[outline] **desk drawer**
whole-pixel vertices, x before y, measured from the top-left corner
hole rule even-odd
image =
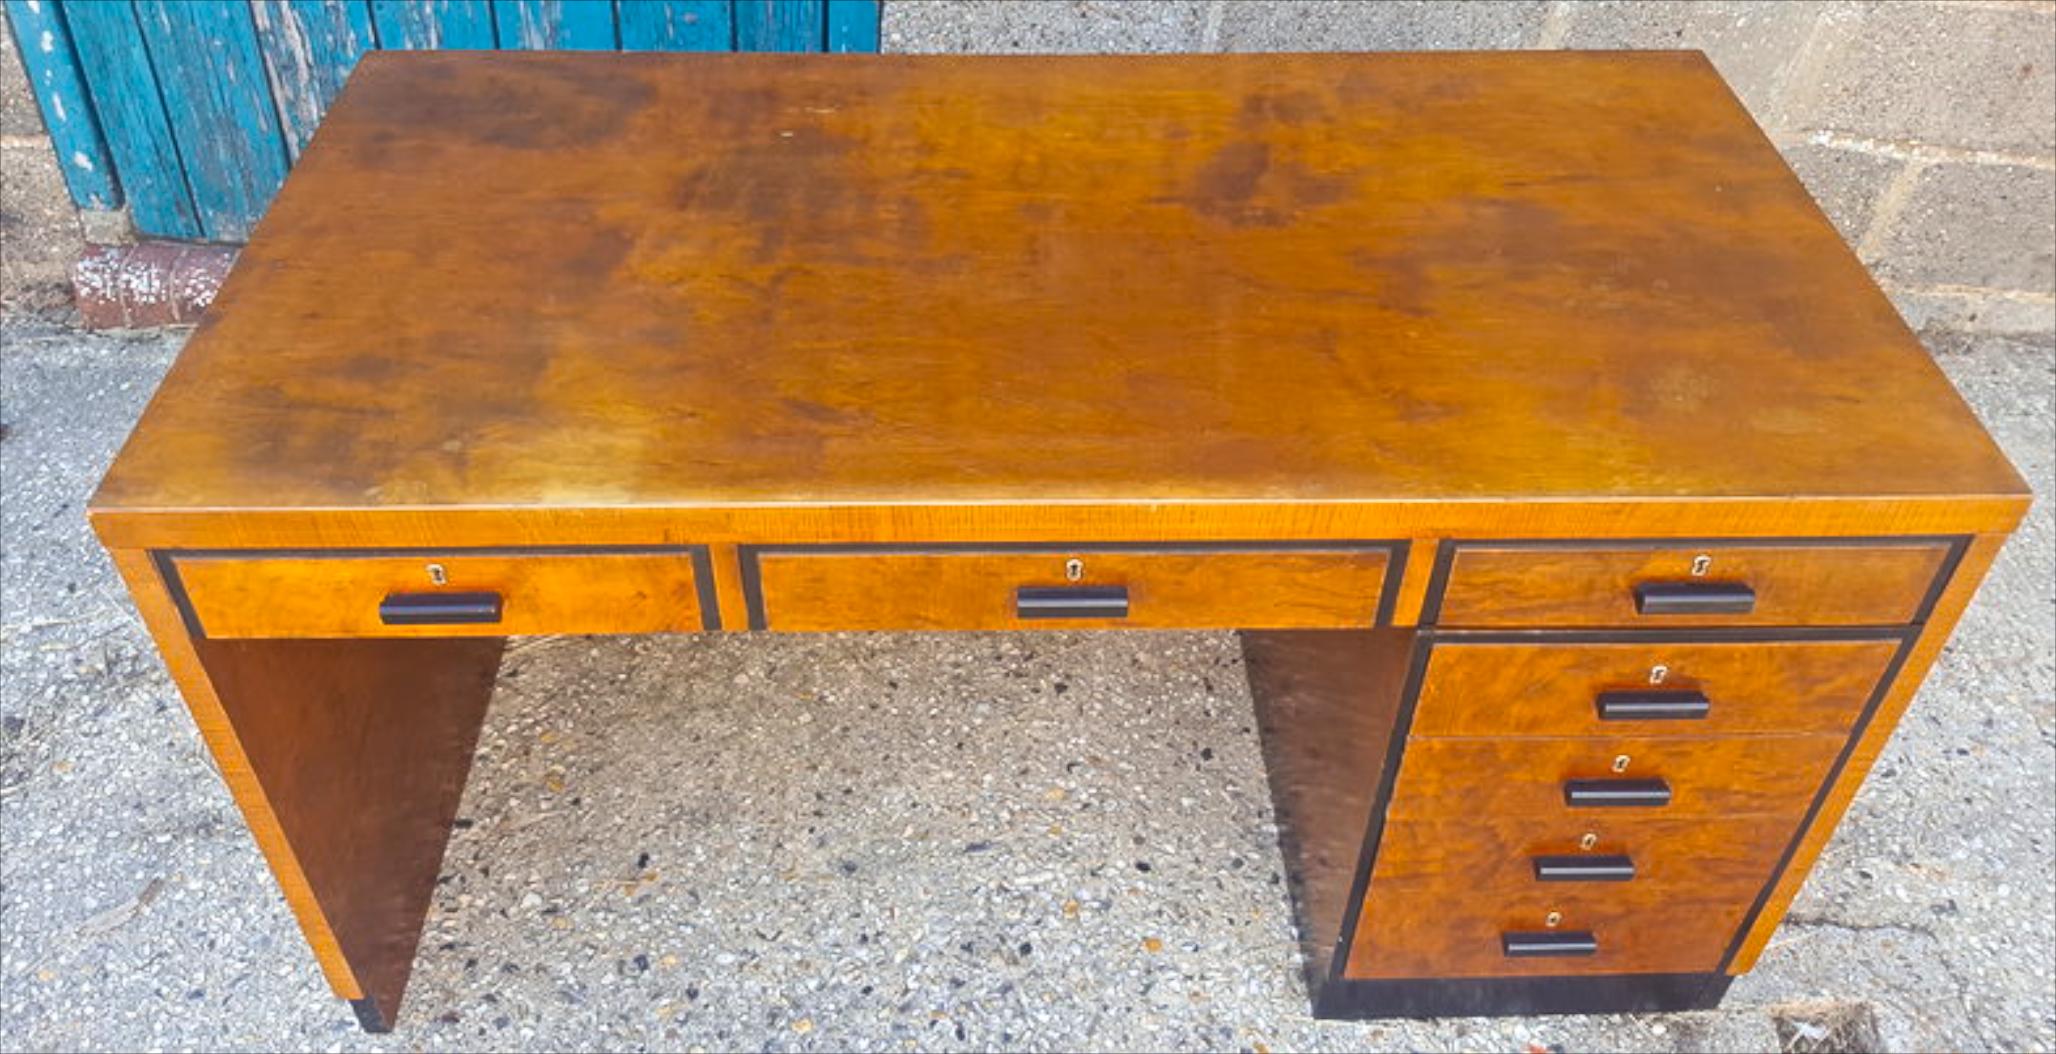
[[[1416,738],[1408,741],[1388,815],[1398,819],[1460,820],[1472,817],[1533,817],[1555,823],[1643,816],[1798,815],[1809,805],[1833,760],[1847,742],[1843,735],[1781,735],[1704,738],[1674,737],[1619,737],[1458,739]]]
[[[1392,567],[1392,553],[1383,546],[1318,549],[1194,548],[996,551],[821,551],[769,549],[755,553],[753,624],[772,630],[1159,628],[1361,628],[1376,625]]]
[[[1486,543],[1460,545],[1452,557],[1435,622],[1448,627],[1527,626],[1667,627],[1717,625],[1899,625],[1916,620],[1950,552],[1947,541],[1919,541],[1813,545],[1747,544],[1662,547],[1593,545],[1586,547],[1498,546]]]
[[[310,557],[180,554],[172,562],[193,614],[209,638],[318,637],[500,636],[530,634],[682,632],[713,628],[702,619],[702,579],[690,551],[618,552],[354,554]]]
[[[1367,978],[1588,975],[1627,973],[1688,973],[1716,971],[1756,892],[1625,883],[1581,888],[1542,883],[1517,891],[1483,891],[1455,881],[1431,880],[1374,880],[1368,888],[1345,967],[1345,976]],[[1586,949],[1567,948],[1568,954],[1509,955],[1508,939],[1534,939],[1589,940]]]
[[[1900,645],[1897,640],[1682,643],[1468,643],[1457,639],[1436,643],[1424,676],[1412,728],[1416,736],[1602,736],[1637,732],[1675,735],[1781,732],[1847,732],[1866,704]]]
[[[1600,886],[1615,888],[1630,885],[1678,890],[1698,890],[1754,898],[1796,830],[1799,815],[1682,818],[1581,816],[1568,814],[1554,818],[1481,816],[1437,821],[1396,821],[1384,827],[1376,854],[1374,881],[1440,881],[1488,897],[1533,892],[1539,884],[1563,890]],[[1634,877],[1622,879],[1594,863],[1627,861]],[[1584,862],[1583,873],[1562,865],[1568,862]],[[1538,859],[1551,882],[1538,877]]]

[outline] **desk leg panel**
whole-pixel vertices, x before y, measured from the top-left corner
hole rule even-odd
[[[367,1030],[382,1031],[394,1022],[505,644],[498,638],[359,640],[209,640],[192,635],[148,553],[122,550],[113,554],[186,702],[333,989],[352,1002]]]
[[[1367,838],[1405,723],[1402,689],[1414,654],[1415,631],[1408,629],[1242,631],[1240,635],[1284,859],[1304,951],[1308,987],[1318,1006],[1334,978],[1334,965],[1346,958]]]

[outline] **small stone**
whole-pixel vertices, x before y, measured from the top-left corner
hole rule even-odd
[[[814,1029],[814,1024],[810,1018],[802,1018],[793,1022],[791,1026],[793,1031],[800,1034],[810,1033]]]
[[[1142,947],[1150,954],[1157,954],[1161,952],[1163,947],[1162,941],[1155,937],[1147,937],[1142,940]]]
[[[1074,899],[1067,899],[1062,906],[1062,912],[1065,917],[1071,919],[1075,919],[1079,917],[1080,913],[1080,906],[1078,901]]]

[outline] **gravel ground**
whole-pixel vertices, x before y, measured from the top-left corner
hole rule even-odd
[[[183,336],[98,336],[22,319],[0,324],[0,531],[0,737],[0,1046],[9,1049],[1073,1049],[1754,1050],[1813,1039],[1815,1027],[1892,1049],[2047,1049],[2056,1045],[2056,606],[2051,518],[2044,503],[2008,550],[1764,962],[1717,1012],[1675,1016],[1321,1023],[1308,1018],[1249,701],[1231,637],[1213,634],[540,638],[516,642],[504,669],[398,1033],[366,1037],[327,989],[81,513],[83,502]],[[2044,494],[2052,481],[2052,343],[1943,336],[1932,341],[1940,360]]]

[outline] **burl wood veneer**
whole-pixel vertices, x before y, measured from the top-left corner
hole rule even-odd
[[[1113,627],[1242,628],[1319,1013],[1361,1015],[1657,1009],[1709,1005],[1757,957],[2028,500],[2028,490],[1704,58],[1696,53],[973,57],[368,53],[104,480],[90,511],[332,986],[376,1029],[393,1024],[503,638],[507,633]],[[1661,782],[1670,804],[1580,808],[1564,781],[1568,780]]]

